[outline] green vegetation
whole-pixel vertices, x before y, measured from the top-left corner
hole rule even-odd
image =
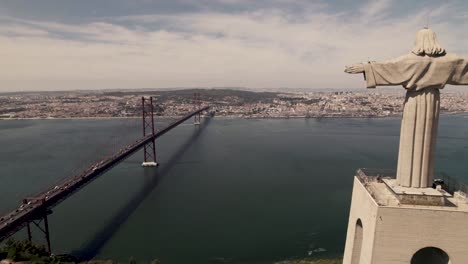
[[[78,264],[118,264],[120,263],[110,260],[96,260],[81,262],[75,257],[68,255],[56,255],[50,256],[44,246],[39,245],[26,241],[8,240],[3,247],[0,247],[0,260],[7,259],[17,262],[25,262],[33,264]],[[303,260],[293,260],[277,262],[273,264],[342,264],[342,259],[319,260],[305,259]],[[138,263],[135,258],[131,257],[128,262],[130,264],[134,264]],[[151,264],[163,264],[157,259],[151,261]]]
[[[22,263],[26,262],[32,264],[101,264],[121,264],[120,262],[116,262],[111,260],[94,260],[90,261],[82,262],[76,258],[70,255],[55,255],[49,256],[49,255],[45,247],[40,245],[35,244],[28,241],[8,240],[3,247],[0,247],[0,260],[6,259],[10,260],[14,262]],[[132,264],[136,264],[137,262],[136,258],[131,257],[127,263]],[[153,260],[150,264],[162,264],[157,260]]]
[[[44,246],[37,245],[28,241],[24,241],[8,240],[4,246],[0,248],[0,259],[9,259],[15,261],[27,261],[31,263],[35,263],[39,264],[44,263],[75,263],[78,261],[71,256],[67,255],[62,255],[50,256]]]

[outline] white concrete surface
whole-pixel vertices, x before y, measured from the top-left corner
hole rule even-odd
[[[343,264],[358,264],[352,262],[356,222],[361,219],[363,236],[359,264],[409,264],[414,254],[419,250],[426,247],[435,247],[443,250],[449,255],[451,264],[468,264],[468,205],[466,200],[462,195],[446,198],[452,202],[450,206],[409,205],[399,203],[397,199],[383,182],[371,182],[364,184],[355,176],[344,258]]]
[[[159,165],[158,163],[154,162],[143,162],[142,165],[144,167],[155,167]]]

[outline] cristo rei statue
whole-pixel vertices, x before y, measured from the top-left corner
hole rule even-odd
[[[447,84],[454,85],[468,85],[468,59],[449,53],[439,44],[435,33],[430,28],[424,28],[417,33],[414,49],[408,54],[385,62],[373,62],[356,64],[346,67],[345,72],[352,74],[364,73],[364,77],[368,88],[379,86],[402,85],[407,91],[405,100],[401,129],[397,175],[397,184],[403,187],[426,188],[432,185],[434,173],[434,160],[440,105],[440,92]]]

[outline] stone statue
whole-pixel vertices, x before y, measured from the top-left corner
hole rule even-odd
[[[379,86],[402,85],[407,91],[404,107],[401,129],[397,176],[397,183],[401,186],[405,187],[426,188],[432,185],[434,170],[434,160],[440,104],[440,91],[446,84],[455,85],[468,85],[468,59],[450,53],[446,53],[437,40],[436,34],[429,28],[425,28],[417,32],[415,46],[411,53],[385,62],[373,62],[357,64],[346,67],[345,72],[353,74],[363,73],[367,84],[367,88],[373,88]]]

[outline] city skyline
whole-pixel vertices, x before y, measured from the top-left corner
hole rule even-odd
[[[141,96],[149,96],[153,97],[157,106],[155,112],[157,116],[168,117],[182,116],[192,111],[195,106],[193,102],[194,93],[199,93],[202,105],[210,105],[212,113],[218,116],[241,118],[306,118],[347,117],[392,117],[401,116],[403,108],[401,104],[404,100],[404,95],[389,89],[382,89],[378,91],[360,90],[351,91],[283,92],[256,92],[240,90],[220,89],[192,89],[190,90],[145,90],[111,91],[105,90],[91,91],[26,92],[8,93],[0,94],[0,120],[15,119],[87,118],[140,117]],[[441,102],[441,110],[446,114],[468,113],[468,92],[461,92],[451,91],[444,94],[444,98]]]
[[[382,60],[407,53],[411,50],[415,32],[427,24],[438,33],[441,42],[450,51],[465,56],[468,52],[463,44],[468,38],[463,26],[468,18],[467,4],[462,1],[453,1],[441,4],[435,1],[420,3],[389,0],[349,2],[345,1],[275,1],[213,0],[197,1],[182,0],[169,2],[148,0],[126,1],[104,1],[97,3],[89,1],[4,1],[0,6],[0,49],[3,55],[0,76],[0,91],[98,89],[198,87],[248,87],[253,89],[289,87],[294,88],[334,88],[363,87],[363,80],[344,75],[343,70],[346,63],[373,60]]]

